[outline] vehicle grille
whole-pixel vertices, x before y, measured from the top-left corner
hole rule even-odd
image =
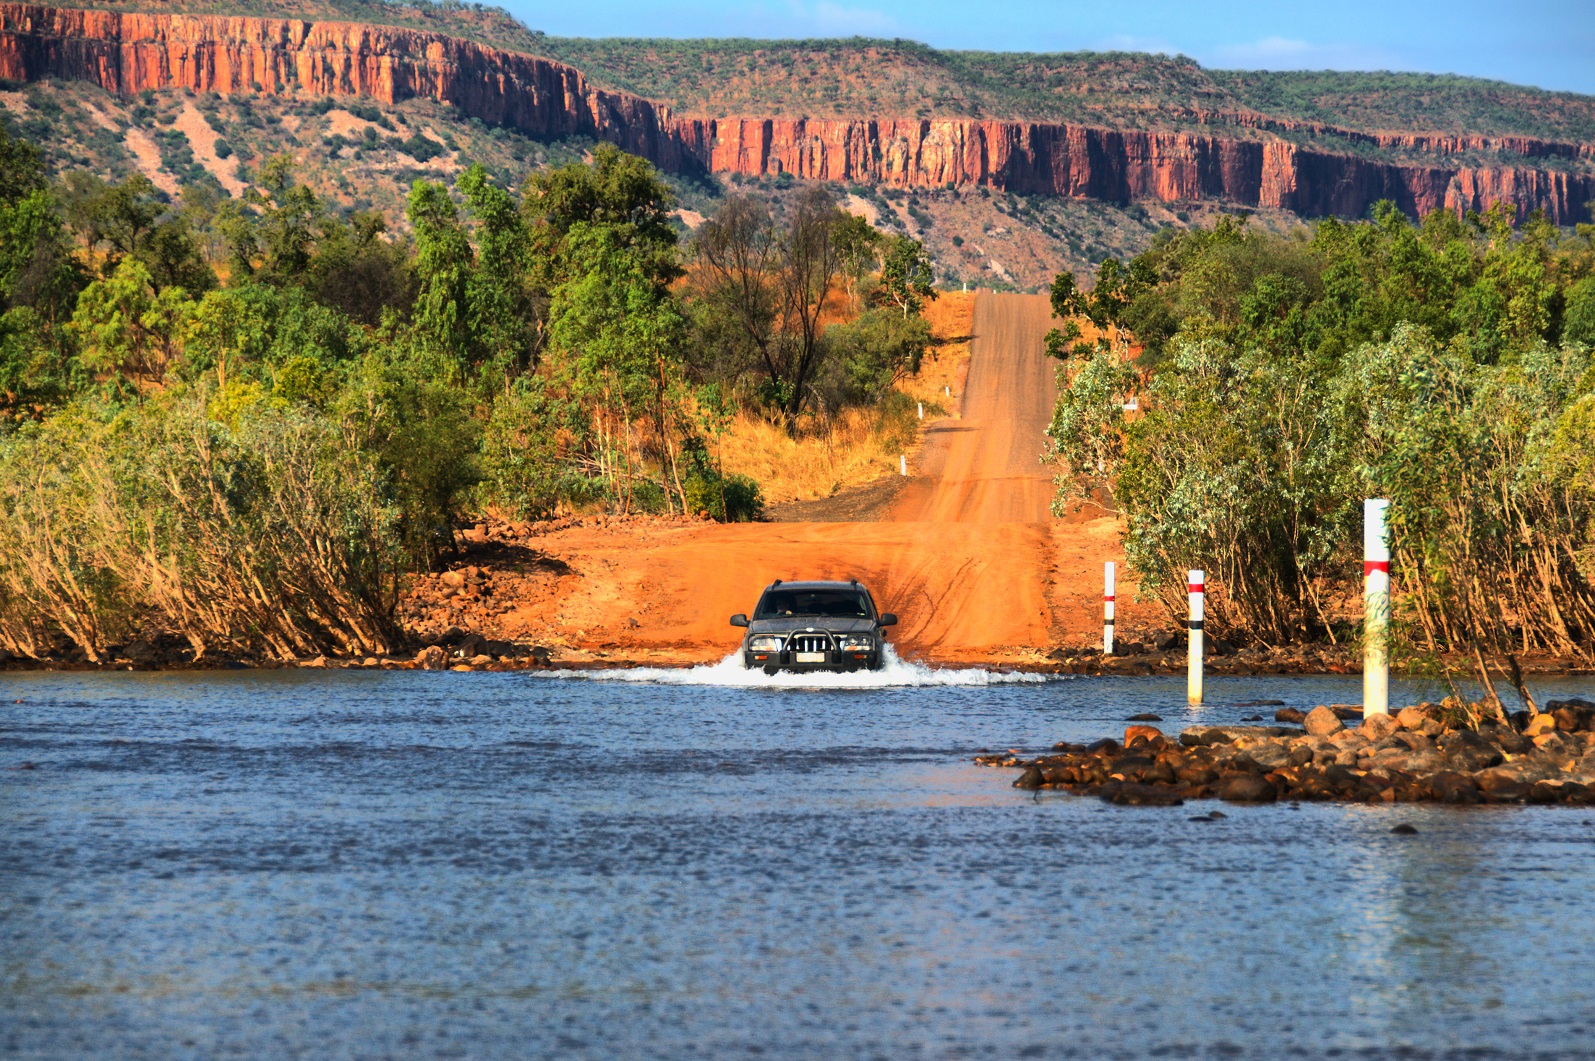
[[[822,652],[829,651],[831,647],[829,635],[823,633],[799,633],[791,636],[787,645],[788,652]]]

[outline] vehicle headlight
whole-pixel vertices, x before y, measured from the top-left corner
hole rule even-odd
[[[874,649],[874,638],[870,633],[844,634],[841,639],[841,651],[868,651]]]
[[[779,636],[761,635],[750,638],[748,645],[748,651],[780,651],[782,640]]]

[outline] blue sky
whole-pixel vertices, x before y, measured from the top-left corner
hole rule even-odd
[[[799,37],[864,35],[916,39],[939,47],[1032,51],[1119,49],[1185,53],[1209,67],[1288,69],[1386,69],[1460,73],[1595,95],[1595,0],[1544,0],[1536,4],[1473,0],[1421,3],[1410,0],[1244,0],[1232,3],[1108,0],[1053,2],[1034,0],[695,0],[651,4],[637,0],[585,0],[577,4],[533,4],[523,0],[497,0],[530,27],[561,36]]]

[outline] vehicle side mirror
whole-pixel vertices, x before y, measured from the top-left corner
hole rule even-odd
[[[746,615],[742,613],[738,613],[730,616],[730,626],[745,628],[749,626],[749,621]]]
[[[883,613],[878,620],[881,627],[887,627],[897,625],[898,621],[898,617],[893,613]]]

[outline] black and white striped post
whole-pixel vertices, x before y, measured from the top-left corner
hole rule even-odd
[[[1114,650],[1116,571],[1115,562],[1109,561],[1104,564],[1104,617],[1103,650],[1105,655],[1112,655]]]
[[[1363,706],[1363,715],[1388,714],[1388,629],[1390,614],[1390,570],[1387,519],[1389,499],[1365,499],[1365,524],[1364,533],[1365,555]]]
[[[1203,701],[1203,662],[1204,646],[1203,623],[1205,599],[1205,573],[1201,570],[1190,570],[1188,574],[1188,584],[1190,615],[1188,638],[1188,702],[1192,705],[1200,705]]]

